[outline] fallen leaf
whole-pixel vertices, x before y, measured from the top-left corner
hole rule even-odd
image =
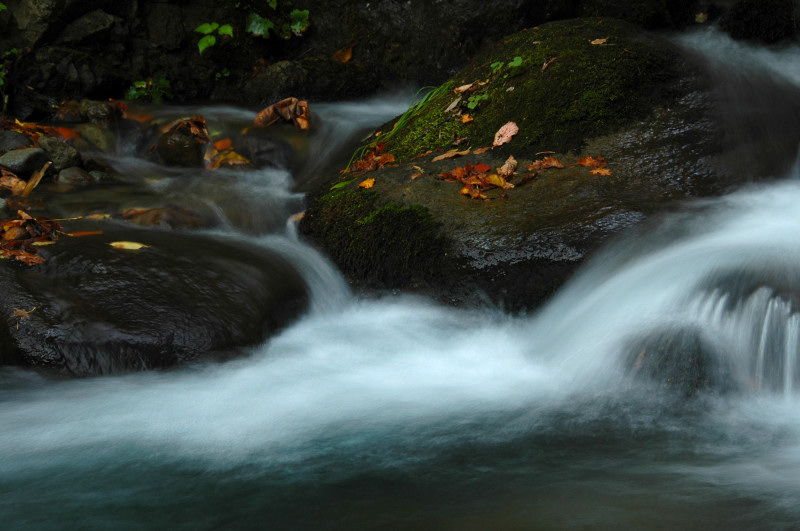
[[[468,149],[461,151],[454,149],[446,152],[433,158],[431,162],[435,162],[455,157],[456,156],[464,156],[469,154],[472,151]]]
[[[591,173],[597,175],[603,175],[607,176],[612,174],[611,170],[607,168],[596,168],[591,170]]]
[[[552,57],[551,59],[543,63],[542,70],[543,73],[558,57]]]
[[[504,189],[514,188],[513,184],[507,182],[503,176],[496,174],[490,174],[485,177],[485,182]]]
[[[476,149],[473,152],[474,154],[479,155],[484,153],[493,148],[490,147],[484,147]]]
[[[215,141],[213,144],[214,149],[221,151],[228,149],[232,147],[232,141],[229,137]]]
[[[411,175],[411,179],[412,181],[418,178],[423,176],[423,173],[419,172],[416,172]]]
[[[52,161],[47,161],[41,169],[32,175],[32,176],[28,181],[24,189],[20,194],[21,197],[25,197],[29,195],[32,190],[35,189],[43,177],[48,168],[52,165]]]
[[[501,127],[495,134],[493,144],[494,147],[499,146],[508,142],[512,139],[512,137],[518,133],[519,129],[516,123],[511,120]]]
[[[30,310],[25,310],[17,308],[14,308],[14,312],[12,313],[11,318],[26,319],[30,318],[30,314],[37,308],[35,307]]]
[[[431,150],[429,150],[416,156],[414,157],[417,158],[421,158],[429,155],[434,152]]]
[[[82,237],[95,235],[99,235],[103,234],[103,230],[88,230],[86,231],[77,231],[64,234],[67,236],[74,237]]]
[[[445,110],[444,112],[450,112],[454,111],[460,102],[461,102],[462,98],[461,96],[458,96]]]
[[[43,246],[47,246],[52,245],[56,243],[55,241],[34,241],[34,242],[30,244],[37,247]]]
[[[10,190],[13,196],[20,195],[25,188],[27,183],[5,168],[0,168],[0,187]]]
[[[473,121],[474,119],[471,115],[467,114],[463,114],[461,117],[462,124],[463,123],[468,123]]]
[[[576,163],[580,165],[586,167],[598,168],[603,167],[607,164],[604,158],[599,156],[596,158],[589,156],[586,157],[580,157]]]
[[[110,242],[109,245],[115,248],[129,250],[138,250],[142,248],[148,248],[151,246],[142,243],[130,241],[116,241],[114,242]]]
[[[695,22],[701,24],[705,23],[708,19],[708,14],[706,13],[701,13],[703,12],[696,14],[695,18]]]
[[[512,156],[509,156],[505,163],[501,167],[497,169],[498,174],[503,177],[508,177],[513,175],[518,165],[518,161]]]
[[[488,164],[484,162],[479,162],[473,166],[473,168],[476,172],[481,173],[487,173],[491,171],[491,166]]]
[[[254,123],[256,127],[266,127],[271,125],[282,119],[288,122],[293,122],[298,129],[305,130],[309,128],[311,119],[310,112],[307,101],[292,97],[289,97],[273,104],[260,111],[255,118]]]
[[[550,156],[539,160],[535,161],[527,167],[528,171],[532,171],[550,168],[564,168],[564,165],[554,157]]]
[[[85,219],[99,220],[104,219],[109,219],[111,218],[110,214],[104,213],[96,213],[89,215],[85,216]]]
[[[454,93],[459,94],[460,94],[470,89],[475,83],[474,82],[472,83],[466,84],[458,87],[454,89]]]
[[[352,57],[353,46],[351,45],[336,51],[332,56],[332,60],[342,63],[346,63],[350,61]]]
[[[358,185],[359,188],[369,189],[373,187],[375,182],[375,178],[367,178]]]
[[[606,43],[608,39],[609,38],[600,38],[590,41],[592,45],[601,45]]]

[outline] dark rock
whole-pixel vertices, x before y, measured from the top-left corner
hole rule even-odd
[[[768,43],[773,43],[796,36],[797,31],[797,22],[795,14],[795,2],[791,0],[737,0],[723,18],[721,26],[734,38],[739,39],[758,40]]]
[[[628,21],[646,29],[680,28],[689,24],[696,13],[694,7],[698,3],[694,0],[671,0],[667,2],[660,0],[643,0],[635,2],[624,0],[581,0],[579,12],[581,16],[594,16],[613,17]]]
[[[92,175],[81,168],[73,166],[64,169],[59,172],[55,180],[58,184],[77,185],[84,185],[93,184],[97,182]]]
[[[44,150],[46,154],[53,163],[53,170],[60,171],[72,167],[80,165],[81,161],[81,156],[79,151],[71,145],[52,137],[42,137],[39,141],[39,146]]]
[[[33,145],[28,137],[15,131],[3,130],[5,131],[0,131],[0,154],[2,154],[15,149],[29,147]]]
[[[707,339],[699,328],[685,328],[655,331],[632,343],[624,362],[630,374],[636,378],[654,381],[667,390],[679,393],[686,397],[692,397],[702,392],[725,393],[743,389],[741,382],[737,381],[730,363],[726,362],[725,353]]]
[[[118,116],[119,112],[118,106],[108,101],[97,101],[84,99],[80,101],[79,110],[82,116],[90,122],[101,126],[106,125],[111,121]]]
[[[146,17],[146,25],[148,37],[148,41],[154,46],[161,47],[166,50],[174,50],[179,49],[186,35],[186,31],[183,21],[183,13],[181,7],[177,5],[161,3],[157,3],[150,6],[149,12]]]
[[[64,238],[42,250],[48,261],[31,268],[6,259],[0,263],[0,310],[5,317],[13,314],[14,308],[35,309],[26,320],[7,318],[0,332],[0,350],[6,363],[52,368],[66,374],[85,376],[166,367],[257,343],[299,314],[307,304],[307,289],[302,279],[281,256],[256,246],[227,242],[206,236],[183,234],[178,238],[172,233],[150,230],[118,228],[105,223],[103,235],[79,238]],[[138,241],[152,246],[138,251],[115,249],[107,243],[116,240]]]
[[[163,163],[170,166],[193,167],[202,167],[206,144],[200,143],[197,140],[191,133],[183,128],[174,128],[160,136],[157,145],[157,151],[160,158]]]
[[[2,198],[0,198],[0,214],[6,214],[8,211],[8,204],[6,200]]]
[[[110,182],[114,180],[112,175],[104,171],[93,170],[89,172],[89,173],[94,183],[101,183]]]
[[[48,160],[48,157],[43,149],[39,148],[24,148],[10,151],[0,157],[0,165],[5,167],[21,178],[26,179],[35,172],[41,169]]]
[[[76,20],[68,24],[62,31],[58,40],[64,43],[79,43],[91,38],[94,39],[107,40],[109,34],[115,23],[120,22],[120,19],[107,13],[100,9],[97,9],[82,16]]]
[[[233,140],[233,144],[235,151],[251,161],[254,166],[258,168],[266,167],[291,168],[293,164],[293,157],[294,151],[288,143],[278,138],[271,136],[259,130],[251,130],[248,134],[236,136]]]

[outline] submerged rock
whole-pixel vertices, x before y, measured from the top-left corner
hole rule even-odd
[[[632,377],[654,381],[661,387],[681,394],[686,397],[692,397],[701,392],[724,393],[734,391],[743,387],[736,380],[730,363],[725,361],[725,353],[706,338],[699,328],[685,328],[683,329],[655,331],[636,341],[631,345],[624,363]]]
[[[48,160],[46,153],[40,148],[32,147],[13,150],[6,153],[0,157],[0,165],[8,169],[22,178],[26,179],[35,172],[41,169]]]
[[[39,139],[39,146],[44,150],[46,154],[53,163],[53,170],[60,171],[72,167],[79,166],[81,162],[81,156],[79,151],[71,145],[52,137],[43,137]]]
[[[28,268],[12,260],[0,260],[0,312],[6,317],[0,330],[0,363],[49,368],[65,374],[83,376],[167,367],[223,352],[229,355],[233,349],[254,345],[297,316],[307,305],[307,288],[301,277],[282,257],[265,249],[205,236],[120,228],[109,229],[105,224],[103,234],[78,238],[63,237],[41,251],[47,258],[45,263]],[[115,240],[131,240],[152,246],[136,251],[112,248],[108,243]],[[29,317],[12,317],[17,309],[29,312]]]

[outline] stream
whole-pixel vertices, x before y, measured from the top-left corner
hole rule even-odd
[[[245,240],[285,256],[310,286],[311,307],[303,317],[243,357],[223,363],[202,363],[174,370],[64,381],[19,368],[0,368],[0,520],[4,529],[346,529],[361,528],[512,529],[619,528],[786,529],[800,526],[800,272],[800,163],[773,183],[750,186],[721,198],[699,200],[612,243],[534,315],[510,315],[496,308],[453,309],[415,296],[360,297],[352,295],[340,273],[320,254],[297,237],[292,216],[303,210],[304,196],[324,169],[343,166],[362,134],[406,109],[410,93],[357,102],[312,105],[317,130],[299,147],[300,161],[292,173],[278,168],[189,180],[121,149],[108,161],[130,178],[130,201],[140,205],[149,196],[195,209],[217,220],[208,235]],[[721,357],[724,374],[748,390],[741,393],[705,393],[687,400],[649,382],[628,377],[624,365],[638,341],[650,333],[699,336]],[[719,34],[705,32],[679,36],[683,45],[702,50],[714,61],[744,68],[757,63],[760,75],[774,75],[800,87],[800,48],[765,49],[736,44]],[[229,107],[182,109],[161,107],[164,117],[201,111],[212,127],[235,129],[252,120],[255,111]],[[57,207],[66,217],[89,201],[126,203],[125,187],[117,187],[114,200],[88,192]]]

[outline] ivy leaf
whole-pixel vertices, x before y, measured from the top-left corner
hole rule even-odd
[[[220,27],[219,26],[218,33],[220,35],[227,35],[232,38],[233,38],[233,29],[231,25],[230,24],[226,24]]]
[[[309,24],[308,17],[309,19],[309,10],[303,10],[293,9],[289,16],[291,30],[296,36],[300,36],[302,32],[308,28]]]
[[[200,25],[193,31],[208,35],[210,34],[218,28],[219,28],[219,24],[215,22],[210,23],[205,23]]]
[[[248,18],[246,31],[256,36],[260,36],[265,38],[269,38],[269,30],[275,27],[274,23],[270,20],[253,13]]]
[[[520,67],[523,61],[521,57],[516,55],[512,61],[508,63],[508,67]]]
[[[211,35],[207,35],[203,37],[198,41],[199,54],[200,53],[202,54],[205,49],[215,44],[216,40],[215,36]]]

